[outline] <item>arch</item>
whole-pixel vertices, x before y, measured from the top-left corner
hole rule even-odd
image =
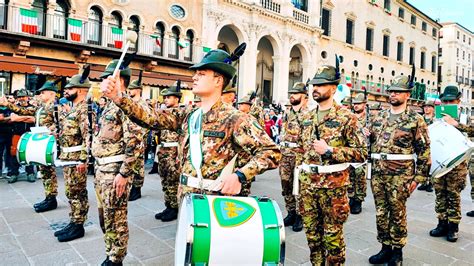
[[[89,11],[94,9],[98,11],[99,11],[102,16],[103,17],[106,13],[105,9],[106,10],[101,4],[91,3],[88,7],[88,12],[91,12]]]
[[[146,21],[142,15],[136,13],[131,15],[130,15],[128,19],[130,21],[132,19],[138,20],[137,21],[139,26],[143,26],[146,25]]]
[[[157,27],[158,23],[161,23],[164,27],[164,32],[166,32],[167,31],[169,26],[167,22],[165,20],[159,19],[155,21],[153,25],[153,29],[156,29],[156,25]]]
[[[289,45],[290,49],[289,52],[291,52],[291,50],[295,45],[299,49],[303,59],[303,63],[305,63],[309,62],[310,58],[310,54],[309,52],[310,50],[305,43],[297,42],[299,41],[295,41]]]
[[[180,34],[183,32],[183,29],[181,25],[177,24],[173,24],[171,25],[170,25],[169,29],[170,33],[173,29],[173,28],[177,28],[179,30]]]
[[[233,22],[230,21],[230,20],[226,20],[218,26],[217,27],[215,31],[216,35],[217,34],[215,39],[217,40],[219,34],[224,27],[228,27],[232,29],[236,35],[239,43],[241,43],[245,41],[248,41],[248,37],[245,35],[243,30],[241,29],[243,28],[240,24]]]
[[[123,24],[123,20],[124,16],[122,12],[118,10],[113,10],[109,15],[111,19],[109,22],[109,25],[113,26],[117,26],[118,28],[122,28]]]
[[[140,18],[136,15],[131,15],[129,18],[129,27],[131,27],[134,31],[139,32],[140,30],[141,23]]]
[[[272,45],[273,50],[275,58],[276,57],[278,57],[283,54],[282,53],[281,50],[283,45],[279,38],[274,35],[275,33],[269,30],[266,30],[260,34],[256,39],[257,41],[257,45],[261,40],[263,38],[267,38],[270,42]]]

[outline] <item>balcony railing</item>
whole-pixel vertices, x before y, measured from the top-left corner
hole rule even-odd
[[[293,16],[295,20],[302,22],[306,24],[310,23],[309,22],[309,15],[305,12],[296,8],[293,11]]]
[[[474,80],[470,80],[470,86],[473,87],[474,87]],[[474,98],[474,97],[473,96],[473,98]]]
[[[45,14],[37,10],[20,8],[10,6],[6,8],[0,4],[0,30],[4,30],[21,34],[39,36],[50,39],[59,39],[73,43],[100,46],[115,49],[121,49],[125,43],[128,30],[109,25],[105,25],[98,21],[89,20],[85,21],[54,14]],[[134,53],[138,48],[138,54],[156,57],[162,57],[175,59],[192,62],[196,62],[200,61],[209,48],[193,44],[192,40],[181,40],[164,38],[156,34],[151,34],[140,32],[138,35],[137,43],[130,46],[129,51]],[[1,23],[4,16],[5,23]]]
[[[281,4],[277,3],[274,3],[273,0],[260,0],[260,2],[263,8],[267,9],[274,12],[279,13],[281,12]]]

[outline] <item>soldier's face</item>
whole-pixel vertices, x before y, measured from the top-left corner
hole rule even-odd
[[[355,113],[359,113],[358,114],[363,112],[365,109],[366,105],[365,103],[362,103],[358,104],[353,104],[353,108]]]
[[[434,111],[434,108],[431,106],[424,106],[423,108],[424,114],[429,115],[433,115]]]
[[[460,99],[456,99],[454,100],[446,100],[441,102],[445,105],[448,104],[458,104],[460,103]]]
[[[319,103],[322,102],[326,101],[332,98],[335,92],[337,86],[332,84],[326,84],[324,85],[314,85],[312,95],[314,100]]]
[[[403,92],[391,91],[389,95],[389,101],[392,106],[399,106],[405,103],[406,103],[409,98],[410,94],[409,92]]]
[[[141,92],[141,90],[139,89],[129,89],[128,92],[128,94],[132,97],[140,96]]]
[[[77,90],[73,88],[68,88],[70,89],[65,89],[64,92],[64,97],[69,101],[74,101],[77,97]]]
[[[243,112],[248,113],[250,112],[250,107],[252,107],[248,104],[239,104],[238,107],[239,110]]]
[[[18,102],[23,105],[28,102],[28,96],[24,96],[20,97],[17,97]]]
[[[218,91],[222,91],[224,82],[224,77],[221,75],[211,70],[197,70],[193,77],[193,85],[192,89],[193,93],[199,96],[210,95]]]
[[[177,107],[179,103],[179,98],[175,96],[164,96],[164,104],[165,104],[167,108]]]
[[[54,91],[41,91],[40,96],[41,101],[44,102],[49,102],[53,100],[56,94]]]
[[[235,100],[235,93],[231,93],[233,92],[229,93],[226,93],[222,94],[221,98],[223,102],[230,104],[233,104]]]
[[[290,104],[294,106],[296,106],[300,104],[304,96],[303,94],[290,94]]]

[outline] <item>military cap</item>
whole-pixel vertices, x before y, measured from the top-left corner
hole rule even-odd
[[[251,95],[248,94],[244,96],[236,103],[241,104],[247,104],[252,105],[252,103],[250,97]]]
[[[413,86],[407,76],[401,76],[403,75],[395,77],[392,83],[388,89],[385,91],[389,92],[393,91],[406,92],[411,92],[411,90]]]
[[[37,90],[38,93],[44,91],[51,91],[58,92],[58,89],[55,82],[53,81],[46,81],[43,85],[42,87]]]
[[[297,93],[302,93],[307,94],[307,87],[305,83],[301,82],[298,82],[294,84],[292,88],[288,90],[289,95],[290,94]]]
[[[178,80],[175,84],[168,88],[162,90],[161,93],[162,96],[173,96],[180,97],[182,96],[181,87],[181,81]]]
[[[370,110],[381,110],[381,104],[382,103],[378,102],[376,103],[375,103],[370,106]]]
[[[350,105],[351,103],[351,101],[350,96],[348,96],[344,98],[341,102],[342,105]]]
[[[459,91],[458,87],[453,85],[450,85],[446,87],[445,88],[442,94],[441,92],[440,99],[441,101],[445,101],[456,100],[460,98],[462,93]]]
[[[367,101],[363,93],[360,93],[358,94],[353,98],[352,103],[355,104],[366,103]]]
[[[106,67],[104,71],[101,75],[100,78],[106,78],[111,75],[112,75],[116,67],[119,60],[117,59],[113,59]],[[127,77],[127,76],[130,77],[131,75],[131,70],[128,65],[125,67],[121,66],[120,69],[120,76]]]
[[[236,72],[236,68],[232,64],[231,54],[230,56],[225,50],[216,49],[208,52],[203,58],[200,62],[190,67],[190,69],[194,70],[207,69],[215,71],[225,76],[230,79],[232,79]]]
[[[430,106],[435,107],[435,102],[431,100],[426,100],[428,101],[424,101],[422,106],[424,107],[425,106]]]
[[[201,102],[202,101],[200,97],[196,95],[194,95],[194,100],[192,100],[196,103],[197,102]]]
[[[229,83],[224,89],[222,92],[223,94],[226,93],[237,93],[237,89],[234,85],[233,87],[233,84]]]
[[[29,94],[27,90],[25,89],[21,89],[16,92],[16,97],[24,97],[29,96]]]
[[[70,79],[65,87],[66,89],[71,88],[82,88],[89,89],[91,86],[90,80],[86,77],[84,80],[82,74],[78,74],[76,75],[75,75]]]
[[[130,83],[128,87],[128,89],[142,89],[142,84],[139,84],[139,80],[134,80],[131,82]]]
[[[340,80],[340,74],[338,70],[335,67],[327,65],[323,65],[318,68],[315,75],[311,81],[310,80],[309,84],[316,85],[335,84],[338,84]]]

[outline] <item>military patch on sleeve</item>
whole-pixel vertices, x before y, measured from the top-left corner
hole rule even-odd
[[[327,126],[329,128],[336,128],[340,126],[340,122],[336,121],[329,120],[331,121],[327,121],[325,122],[325,126]]]
[[[259,129],[259,130],[263,130],[263,129],[260,124],[259,125],[257,121],[255,121],[254,120],[253,125]]]
[[[217,131],[210,131],[204,130],[203,135],[204,137],[208,137],[223,138],[225,137],[225,132]]]

